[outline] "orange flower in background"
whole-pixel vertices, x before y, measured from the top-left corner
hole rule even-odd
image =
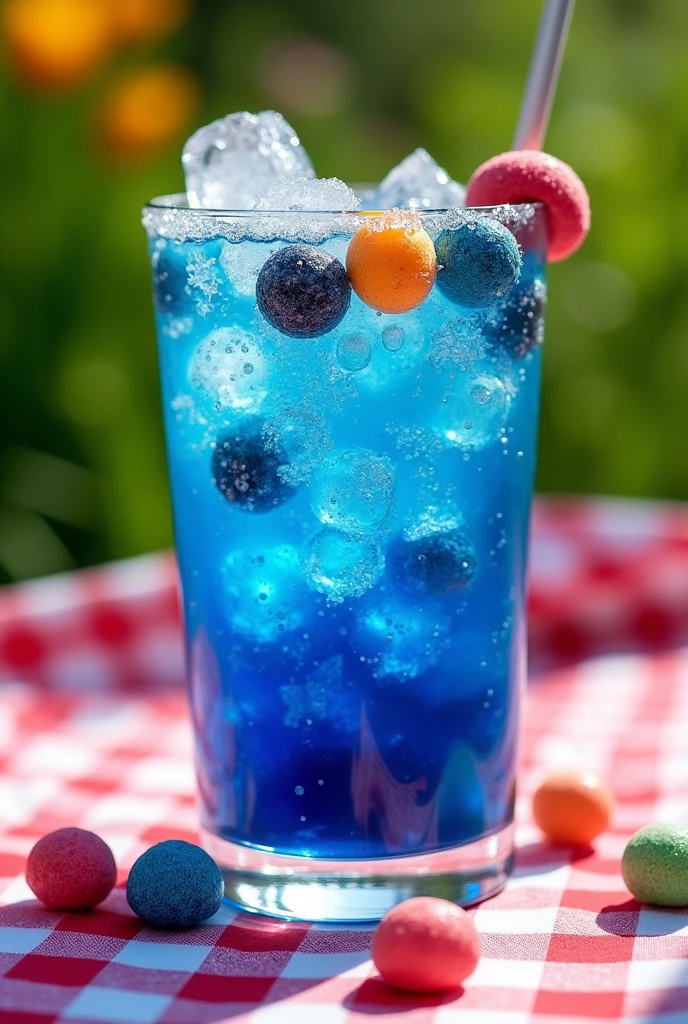
[[[173,65],[159,65],[130,73],[118,81],[104,98],[99,117],[99,134],[106,152],[115,158],[129,160],[147,156],[175,137],[192,121],[200,102],[200,90],[194,77],[184,68]]]
[[[113,42],[112,14],[102,0],[6,0],[2,15],[2,21],[8,53],[19,77],[34,87],[40,89],[68,89],[77,86],[98,69],[110,54]]]
[[[188,16],[190,9],[190,0],[109,0],[116,33],[122,43],[134,43],[158,39],[174,31],[184,23]]]

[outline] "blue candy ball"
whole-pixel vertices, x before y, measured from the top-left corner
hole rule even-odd
[[[441,291],[453,302],[467,308],[482,308],[489,307],[505,294],[519,278],[522,266],[521,254],[514,235],[500,223],[487,217],[482,217],[476,221],[464,224],[455,229],[447,229],[441,232],[435,244],[438,267],[437,284]]]
[[[217,866],[208,854],[198,846],[179,840],[168,840],[155,845],[138,858],[130,871],[126,892],[127,900],[132,910],[145,921],[155,927],[172,929],[196,926],[214,915],[219,908],[224,894],[223,879]]]
[[[351,289],[345,268],[335,257],[313,246],[305,245],[293,245],[277,251],[266,261],[259,273],[256,288],[257,305],[262,315],[281,333],[298,338],[314,338],[328,333],[338,325],[347,311],[350,303]]]
[[[276,441],[267,442],[263,434],[264,422],[256,417],[249,417],[239,425],[228,429],[217,438],[211,458],[212,481],[229,503],[244,511],[265,513],[281,504],[293,495],[296,489],[285,481],[280,473],[280,468],[287,465],[289,461],[286,453]]]
[[[194,308],[194,302],[187,287],[188,281],[186,268],[187,256],[177,248],[169,247],[165,251],[156,253],[153,258],[153,285],[154,303],[159,311],[174,316],[192,315]]]
[[[495,344],[509,352],[514,359],[523,359],[544,341],[544,321],[543,316],[546,297],[546,284],[538,278],[528,281],[520,281],[498,305],[490,316],[486,331],[488,338]]]
[[[477,559],[472,543],[460,529],[455,529],[408,541],[399,539],[391,545],[388,557],[392,574],[399,585],[415,593],[431,593],[447,595],[471,585],[477,571]]]

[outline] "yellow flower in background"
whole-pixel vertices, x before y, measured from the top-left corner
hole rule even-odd
[[[99,68],[111,53],[113,42],[113,25],[110,9],[100,0],[6,0],[2,14],[2,22],[8,53],[19,77],[35,88],[47,90],[72,88],[79,85]]]
[[[101,140],[108,155],[124,160],[136,159],[150,154],[178,135],[193,119],[200,101],[200,92],[197,82],[187,69],[174,65],[159,65],[128,73],[114,84],[104,98],[99,112],[98,127]]]
[[[134,43],[158,39],[174,31],[184,23],[190,11],[190,0],[109,0],[116,33],[122,43]]]

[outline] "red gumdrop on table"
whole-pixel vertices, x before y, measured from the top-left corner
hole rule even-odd
[[[519,150],[498,155],[483,163],[473,174],[467,186],[466,206],[489,206],[530,202],[541,202],[546,207],[549,233],[548,260],[552,262],[563,260],[580,247],[588,232],[590,224],[590,203],[584,184],[572,168],[561,160],[537,150]]]
[[[385,914],[377,926],[372,943],[372,959],[385,982],[391,987],[412,992],[424,993],[448,991],[457,988],[476,969],[480,956],[480,938],[472,919],[462,908],[444,899],[433,897],[414,897],[398,904]]]
[[[116,866],[112,852],[107,844],[96,834],[76,827],[70,827],[57,830],[42,837],[31,850],[26,864],[26,881],[38,899],[50,909],[59,910],[84,910],[92,908],[104,900],[114,886],[116,879]]]

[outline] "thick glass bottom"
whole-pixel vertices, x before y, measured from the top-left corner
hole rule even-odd
[[[434,853],[374,860],[342,861],[280,855],[228,842],[207,831],[202,832],[203,844],[223,872],[226,897],[244,910],[281,918],[320,922],[352,922],[375,921],[398,902],[418,895],[442,897],[464,906],[474,904],[498,893],[505,885],[513,866],[513,829],[512,825],[472,843]]]

